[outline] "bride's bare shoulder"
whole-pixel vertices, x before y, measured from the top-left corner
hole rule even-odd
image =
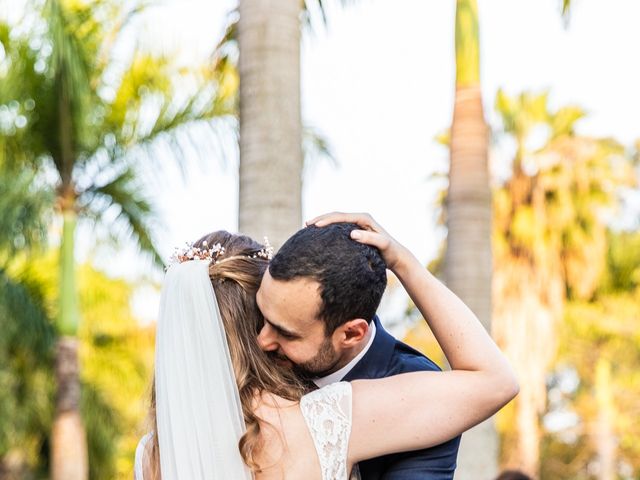
[[[270,393],[264,393],[254,398],[254,412],[260,419],[261,448],[256,459],[263,469],[255,476],[256,480],[316,478],[308,472],[319,473],[319,466],[311,437],[299,407],[299,402],[286,399]]]
[[[254,395],[252,403],[252,410],[259,418],[265,421],[269,421],[270,418],[279,418],[282,414],[282,413],[290,410],[298,406],[299,402],[286,399],[277,395],[267,392],[261,392]]]

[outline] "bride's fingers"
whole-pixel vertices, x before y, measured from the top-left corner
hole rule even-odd
[[[325,226],[332,223],[353,222],[352,218],[356,215],[340,212],[331,212],[324,214],[320,215],[311,220],[306,222],[308,225]]]
[[[314,225],[321,227],[334,223],[354,223],[364,229],[376,231],[380,231],[381,229],[369,214],[363,213],[351,213],[334,212],[318,216],[311,220],[306,222],[307,226]]]
[[[351,238],[356,241],[360,243],[366,244],[377,248],[382,251],[386,250],[389,246],[390,240],[388,236],[375,232],[364,230],[353,230],[351,233]]]

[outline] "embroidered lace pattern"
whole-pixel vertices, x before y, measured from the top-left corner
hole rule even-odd
[[[351,385],[347,382],[338,382],[315,391],[303,396],[300,402],[301,411],[309,428],[319,459],[322,475],[322,480],[347,480],[348,476],[347,469],[347,458],[349,437],[351,432],[352,415],[351,411],[352,403],[351,398],[352,394]]]

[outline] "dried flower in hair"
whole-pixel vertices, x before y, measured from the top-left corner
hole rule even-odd
[[[181,248],[176,247],[167,268],[174,264],[192,260],[206,260],[215,264],[222,260],[221,257],[225,254],[225,250],[219,242],[210,247],[206,240],[202,242],[202,247],[196,247],[191,243],[185,243],[185,246]],[[274,248],[270,245],[267,237],[264,237],[264,241],[265,247],[259,251],[250,255],[246,255],[247,258],[262,258],[268,260],[273,259]]]

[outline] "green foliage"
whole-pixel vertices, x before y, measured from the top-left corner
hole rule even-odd
[[[596,367],[604,360],[611,366],[611,373],[608,387],[612,393],[614,414],[611,423],[612,432],[615,436],[617,464],[626,464],[632,469],[634,477],[640,474],[640,447],[637,441],[640,436],[640,428],[637,421],[640,411],[637,400],[640,395],[640,374],[636,366],[640,363],[640,332],[636,326],[640,315],[640,289],[612,291],[591,302],[573,301],[567,305],[565,320],[562,326],[558,364],[561,369],[570,368],[577,372],[580,382],[576,390],[566,394],[565,407],[578,415],[579,423],[572,436],[563,431],[546,434],[545,441],[548,458],[563,459],[563,468],[558,470],[558,464],[543,462],[543,478],[563,478],[567,471],[575,471],[578,478],[595,478],[587,473],[598,458],[598,420],[600,413],[598,397],[599,390]],[[636,268],[640,266],[636,260]]]
[[[118,478],[130,475],[136,445],[141,433],[141,420],[145,418],[147,404],[146,400],[151,377],[153,354],[153,331],[139,327],[130,312],[129,301],[131,294],[131,285],[124,281],[111,279],[86,265],[79,270],[79,279],[82,286],[81,293],[81,310],[83,314],[83,325],[79,334],[83,342],[80,356],[83,367],[82,377],[102,393],[104,399],[118,414],[121,425],[117,430],[118,437],[115,443],[115,462]]]
[[[90,479],[130,478],[135,447],[141,433],[147,405],[146,400],[151,375],[153,355],[153,330],[139,326],[130,311],[129,302],[133,286],[122,280],[112,279],[84,264],[79,270],[80,306],[83,322],[79,332],[82,387],[81,411],[87,433],[90,465]],[[7,334],[0,337],[0,465],[9,454],[22,459],[24,471],[46,473],[48,466],[48,451],[50,428],[53,420],[55,393],[53,382],[53,347],[55,336],[51,320],[56,313],[57,282],[56,255],[51,254],[43,258],[24,259],[13,266],[10,273],[0,276],[0,326]],[[19,309],[22,316],[10,315]],[[33,313],[25,320],[29,307]]]
[[[104,395],[93,384],[82,382],[81,414],[86,430],[89,455],[89,479],[94,480],[106,480],[116,478],[116,468],[117,442],[120,434],[125,426],[120,418],[119,412],[106,400]]]
[[[545,382],[556,354],[556,346],[563,352],[571,339],[585,339],[577,319],[598,318],[597,309],[603,309],[603,293],[611,291],[603,278],[611,278],[612,263],[607,261],[607,250],[611,259],[617,250],[614,241],[607,236],[607,224],[615,210],[619,193],[625,188],[638,186],[637,177],[621,145],[609,138],[594,138],[577,135],[575,125],[584,115],[583,109],[573,106],[550,109],[548,92],[536,93],[525,92],[513,97],[500,90],[496,98],[496,108],[501,117],[503,133],[516,143],[510,176],[502,181],[494,192],[494,334],[509,356],[522,381],[521,392],[512,408],[502,412],[499,424],[503,438],[503,459],[510,464],[519,464],[532,453],[523,451],[522,445],[538,441],[538,415],[530,415],[526,421],[519,414],[524,411],[543,412],[547,406]],[[592,414],[590,420],[580,424],[564,436],[545,436],[542,446],[545,457],[540,460],[542,478],[586,478],[587,464],[594,461],[592,453],[577,452],[565,442],[567,436],[576,445],[590,445],[591,437],[580,437],[594,420]],[[577,369],[581,382],[596,370],[597,358],[588,365],[586,372]],[[589,352],[601,352],[597,343],[580,351],[587,358]],[[566,400],[565,405],[577,408],[576,397]],[[587,310],[576,313],[577,304],[588,305]],[[559,336],[559,329],[569,330]],[[517,426],[527,421],[528,427]],[[615,318],[612,309],[608,316]],[[556,452],[556,458],[547,452]]]
[[[456,87],[478,86],[480,83],[480,41],[479,30],[478,9],[476,0],[457,0],[456,5],[455,28],[456,72]]]
[[[13,169],[0,167],[0,210],[2,214],[0,218],[0,264],[19,251],[44,245],[46,241],[47,227],[50,220],[50,207],[54,193],[49,188],[40,188],[37,175],[31,168]]]
[[[598,291],[599,294],[605,294],[615,292],[636,291],[640,286],[640,232],[625,232],[627,231],[615,232],[609,231],[607,235],[607,242],[608,246],[607,255],[607,259],[608,269],[606,270]]]
[[[48,226],[56,211],[105,224],[118,239],[131,238],[160,262],[152,241],[153,212],[141,182],[140,168],[162,168],[154,149],[160,146],[181,161],[185,147],[195,145],[185,127],[188,123],[215,129],[213,120],[234,113],[237,82],[228,69],[216,70],[207,66],[177,67],[172,59],[137,50],[127,57],[118,47],[131,19],[145,7],[141,1],[101,0],[35,0],[16,5],[18,18],[11,23],[0,17],[0,206],[3,212],[0,228],[0,327],[7,333],[0,338],[0,469],[10,466],[15,475],[45,474],[48,467],[49,433],[53,417],[54,393],[51,346],[56,339],[51,320],[63,312],[56,299],[76,292],[74,281],[61,293],[56,255],[40,258],[35,247],[45,247]],[[152,332],[139,327],[129,313],[130,285],[110,279],[86,266],[79,271],[79,303],[84,322],[79,329],[83,392],[81,408],[88,436],[91,478],[129,478],[140,421],[145,409],[142,399],[147,391],[153,339]],[[63,238],[64,250],[73,254],[73,235]],[[73,280],[75,269],[72,255],[66,273]]]
[[[569,295],[586,298],[594,294],[604,266],[605,236],[606,224],[602,217],[616,202],[618,189],[637,182],[628,162],[624,157],[624,148],[613,140],[583,137],[575,135],[575,123],[584,116],[583,110],[574,106],[566,106],[553,111],[548,106],[548,91],[537,94],[525,92],[513,97],[500,90],[496,97],[496,108],[501,115],[503,132],[515,140],[516,148],[511,177],[503,183],[493,197],[496,219],[496,250],[498,257],[513,255],[527,258],[535,268],[549,270],[548,275],[560,276],[566,284]],[[544,135],[539,147],[530,147],[531,138],[542,131]]]
[[[118,211],[112,230],[121,232],[121,238],[131,238],[160,262],[151,240],[152,210],[139,180],[140,168],[162,167],[154,150],[158,142],[181,163],[186,145],[196,145],[183,130],[184,125],[199,123],[214,128],[213,120],[232,113],[228,98],[220,96],[222,73],[208,67],[178,68],[170,58],[160,57],[138,50],[128,57],[115,51],[130,19],[140,13],[144,6],[141,1],[97,0],[82,2],[67,0],[45,0],[40,2],[26,2],[22,13],[24,21],[21,27],[0,21],[0,43],[5,54],[0,63],[0,165],[27,168],[40,174],[38,188],[57,192],[59,208],[77,210],[81,218],[87,216],[99,221],[107,221],[113,210]],[[49,210],[56,206],[50,197]]]
[[[5,270],[0,270],[0,360],[0,466],[4,457],[11,455],[16,462],[30,468],[37,468],[39,455],[44,443],[42,432],[48,431],[52,410],[51,401],[53,389],[51,370],[53,342],[55,338],[52,324],[45,310],[45,303],[42,292],[36,283],[27,278],[14,278]]]

